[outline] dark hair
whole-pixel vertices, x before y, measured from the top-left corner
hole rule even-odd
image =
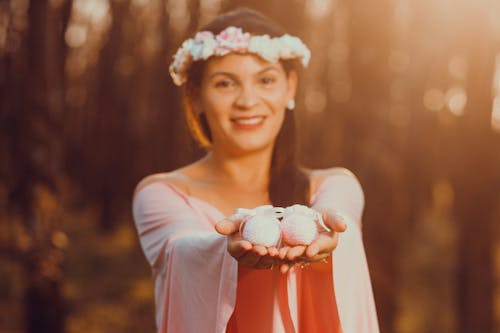
[[[269,194],[272,204],[276,206],[287,206],[298,203],[303,204],[309,204],[309,178],[303,169],[299,166],[297,158],[297,148],[295,122],[293,112],[286,111],[284,121],[276,140],[273,151],[270,172]],[[254,10],[241,8],[221,15],[200,29],[200,31],[210,31],[216,35],[229,26],[235,26],[254,35],[262,35],[266,34],[272,37],[277,37],[286,33],[285,29],[267,17]],[[196,106],[191,102],[199,97],[205,62],[199,61],[191,65],[187,73],[187,80],[184,92],[184,104],[189,128],[195,140],[206,149],[210,149],[212,140],[210,130],[204,113],[195,111]],[[284,60],[282,64],[287,75],[293,70],[297,70],[297,60]]]

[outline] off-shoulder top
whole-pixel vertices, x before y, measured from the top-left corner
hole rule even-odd
[[[155,293],[157,332],[318,332],[379,333],[378,325],[369,272],[362,240],[361,221],[364,204],[364,197],[360,184],[353,175],[340,173],[327,176],[313,194],[310,203],[311,207],[324,207],[339,212],[346,218],[347,230],[339,235],[339,244],[333,252],[331,270],[324,272],[296,267],[284,275],[277,270],[252,270],[238,276],[238,265],[236,260],[229,255],[226,248],[226,238],[215,231],[214,225],[225,217],[219,210],[201,199],[188,195],[177,187],[165,182],[149,183],[136,193],[133,203],[133,214],[143,252],[152,268]]]

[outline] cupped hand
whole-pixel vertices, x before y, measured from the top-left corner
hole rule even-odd
[[[236,259],[241,264],[245,266],[257,269],[269,269],[278,263],[278,250],[275,246],[267,247],[260,245],[254,245],[248,241],[242,238],[239,231],[243,218],[236,214],[219,221],[215,226],[216,231],[221,234],[227,236],[227,249],[230,255]]]
[[[307,246],[303,245],[293,246],[294,247],[286,246],[279,249],[279,257],[283,262],[280,266],[281,272],[286,273],[295,263],[311,263],[321,261],[323,261],[329,257],[338,244],[338,233],[344,232],[347,227],[341,215],[330,209],[326,208],[314,208],[322,215],[324,223],[331,231],[322,230],[313,242]]]

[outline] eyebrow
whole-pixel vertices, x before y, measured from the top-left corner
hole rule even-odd
[[[220,71],[213,73],[209,76],[209,79],[211,79],[216,76],[219,75],[225,75],[230,77],[234,79],[238,78],[237,77],[237,75],[233,74],[235,73]],[[275,65],[271,65],[257,72],[256,75],[259,75],[268,71],[275,70],[275,71],[279,71],[279,70]]]

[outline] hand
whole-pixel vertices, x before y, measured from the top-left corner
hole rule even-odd
[[[280,266],[280,272],[285,273],[290,269],[293,264],[302,262],[311,263],[325,260],[330,256],[333,250],[337,247],[338,241],[338,233],[346,231],[347,226],[341,216],[331,209],[325,208],[314,208],[322,215],[325,225],[331,229],[331,232],[325,231],[321,232],[313,242],[307,246],[302,245],[290,247],[288,246],[282,247],[279,251],[279,258],[284,261]]]
[[[245,266],[257,269],[269,269],[278,263],[278,250],[275,246],[267,247],[260,245],[253,245],[248,241],[243,239],[239,231],[243,218],[240,216],[235,214],[218,222],[215,226],[216,231],[223,235],[227,236],[227,249],[231,256],[235,258],[239,263]]]

